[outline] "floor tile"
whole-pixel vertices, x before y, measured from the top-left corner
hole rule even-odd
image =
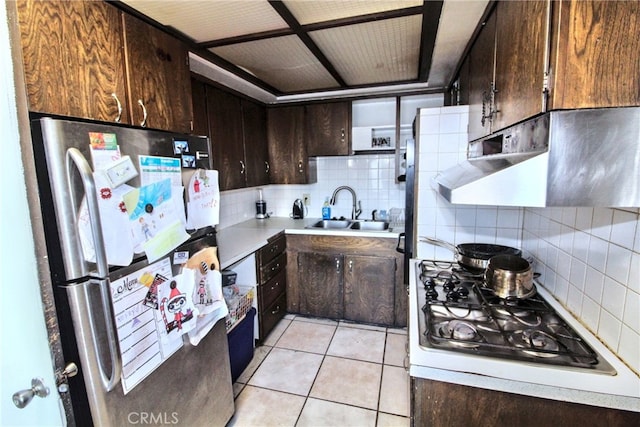
[[[326,356],[324,360],[309,396],[357,406],[370,409],[377,409],[381,376],[381,369],[382,365],[368,362]]]
[[[402,417],[395,415],[379,412],[378,414],[377,427],[410,427],[410,417]]]
[[[228,426],[247,427],[290,426],[294,426],[305,402],[305,397],[250,386],[246,386],[242,392],[235,401],[236,411]]]
[[[407,355],[406,346],[407,340],[407,336],[393,333],[387,333],[384,358],[384,365],[404,366],[405,359]]]
[[[333,402],[309,398],[305,404],[296,427],[340,426],[359,427],[374,427],[376,422],[376,412],[374,411]]]
[[[408,333],[407,334],[407,329],[406,327],[404,328],[388,328],[387,331],[389,333],[407,335]]]
[[[263,341],[263,345],[273,346],[284,332],[292,321],[287,319],[281,319],[278,323],[267,336]]]
[[[298,321],[293,321],[286,330],[277,342],[276,347],[281,348],[285,348],[321,354],[325,354],[336,329],[334,325],[319,324],[315,323]]]
[[[327,325],[338,326],[338,321],[337,321],[330,319],[318,318],[301,316],[297,316],[295,319],[296,321],[313,323],[318,324],[323,324]]]
[[[340,326],[349,327],[368,330],[373,330],[377,331],[386,332],[386,327],[382,326],[370,325],[341,320],[340,322]]]
[[[385,344],[385,332],[367,330],[349,327],[338,327],[327,352],[328,355],[337,356],[378,363],[382,363]]]
[[[235,382],[246,384],[266,357],[273,347],[263,345],[255,348],[253,357],[251,361]]]
[[[247,384],[300,395],[307,395],[317,374],[323,359],[322,355],[315,354],[285,349],[273,348]]]
[[[410,399],[409,398],[409,375],[402,367],[390,366],[383,366],[382,381],[379,403],[379,411],[404,416],[409,416]]]

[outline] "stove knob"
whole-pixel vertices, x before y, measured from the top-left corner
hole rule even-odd
[[[437,285],[436,284],[433,278],[430,277],[425,280],[424,283],[425,288],[433,288]]]
[[[426,294],[427,300],[433,300],[437,299],[438,295],[437,291],[433,288],[429,288],[426,290]]]
[[[451,279],[447,279],[443,285],[443,288],[447,291],[451,291],[456,287]]]
[[[469,290],[466,288],[461,286],[454,290],[460,295],[460,297],[464,298],[468,297],[469,293]]]
[[[447,301],[452,302],[457,302],[461,297],[461,295],[456,291],[452,291],[454,290],[447,292],[446,297]]]

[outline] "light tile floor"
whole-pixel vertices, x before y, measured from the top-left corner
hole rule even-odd
[[[354,427],[358,426],[383,427],[409,427],[409,377],[403,366],[405,357],[406,329],[396,329],[287,315],[255,351],[253,360],[234,385],[236,412],[228,425],[236,427],[261,426]]]

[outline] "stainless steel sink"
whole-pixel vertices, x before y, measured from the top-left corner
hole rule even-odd
[[[348,220],[321,220],[311,225],[310,229],[311,228],[334,229],[348,229],[352,222]]]
[[[384,231],[389,229],[389,223],[381,221],[356,221],[351,224],[350,228],[354,230],[373,231]]]

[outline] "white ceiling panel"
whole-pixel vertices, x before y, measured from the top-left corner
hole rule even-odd
[[[300,40],[296,35],[272,38],[219,47],[209,49],[214,53],[228,61],[239,66],[280,91],[286,92],[303,91],[320,88],[333,88],[338,86],[337,82]]]
[[[409,80],[417,79],[420,46],[419,42],[420,38],[422,21],[421,15],[415,15],[401,18],[390,19],[311,32],[310,36],[349,85],[358,85]]]
[[[171,0],[154,1],[144,0],[124,0],[123,2],[164,25],[171,26],[192,38],[198,43],[213,40],[279,29],[288,28],[287,24],[266,0],[185,0],[181,1]]]
[[[422,0],[351,0],[347,1],[341,0],[322,0],[318,1],[300,0],[285,0],[283,2],[296,18],[300,24],[304,25],[312,23],[322,22],[356,16],[389,11],[399,9],[422,5]]]

